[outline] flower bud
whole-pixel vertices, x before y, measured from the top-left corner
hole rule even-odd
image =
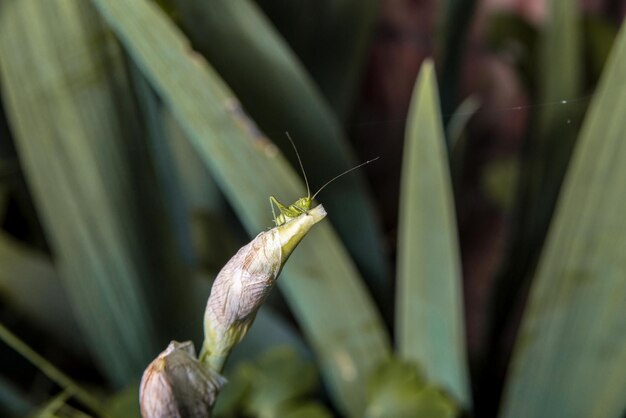
[[[181,343],[172,340],[165,351],[164,351],[148,366],[143,375],[140,386],[140,405],[142,418],[205,418],[211,416],[211,409],[219,391],[226,381],[221,375],[209,369],[198,361],[193,343],[189,341]]]
[[[259,234],[249,243],[243,247],[233,256],[219,273],[214,282],[205,312],[204,326],[205,340],[200,360],[219,372],[231,350],[243,337],[252,323],[257,312],[272,288],[286,260],[311,227],[326,216],[324,208],[319,205],[309,211],[286,223]]]

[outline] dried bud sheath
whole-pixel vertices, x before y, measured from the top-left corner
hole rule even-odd
[[[324,208],[320,205],[286,223],[259,234],[250,243],[243,247],[233,256],[216,277],[206,308],[204,322],[205,339],[200,360],[216,371],[220,371],[230,351],[243,337],[254,320],[256,313],[271,290],[286,260],[311,227],[326,216]]]
[[[148,367],[143,375],[140,387],[140,403],[142,418],[205,418],[211,416],[211,408],[219,391],[225,382],[224,378],[198,361],[193,344],[189,341],[181,343],[172,341],[169,345]]]

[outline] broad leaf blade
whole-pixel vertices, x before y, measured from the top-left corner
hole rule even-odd
[[[528,283],[535,271],[543,247],[562,183],[578,133],[586,102],[577,99],[582,95],[583,74],[580,11],[577,3],[567,0],[554,0],[547,3],[549,11],[548,19],[536,41],[539,49],[539,59],[533,62],[533,78],[537,83],[537,94],[540,105],[533,107],[533,124],[519,174],[520,192],[518,210],[510,240],[511,244],[508,251],[507,264],[497,281],[494,293],[490,330],[493,348],[503,344],[497,340],[511,336],[507,328],[516,329],[519,318],[514,312],[529,286]],[[516,168],[510,164],[509,171],[516,172]],[[508,190],[516,190],[509,185]],[[501,182],[504,176],[499,176]]]
[[[527,212],[522,239],[532,248],[541,248],[556,201],[558,194],[577,135],[584,110],[584,103],[577,100],[582,94],[583,73],[582,28],[579,6],[568,0],[555,0],[548,3],[550,7],[550,17],[540,38],[540,68],[538,68],[538,100],[546,105],[537,107],[536,121],[530,141],[528,180],[529,207],[523,208]]]
[[[98,112],[114,106],[103,75],[96,76],[97,60],[106,59],[102,49],[94,51],[89,40],[102,35],[102,28],[86,4],[77,7],[78,1],[4,1],[0,15],[0,45],[3,91],[20,156],[48,231],[58,254],[68,289],[92,345],[115,380],[123,381],[129,370],[139,373],[140,364],[150,359],[148,353],[155,348],[155,336],[145,309],[146,304],[132,280],[134,267],[116,241],[123,233],[115,222],[115,198],[109,195],[107,181],[98,176],[98,168],[104,169],[95,156],[110,155],[120,133],[113,125],[98,124]],[[76,79],[65,82],[77,72],[95,78],[94,87],[87,91],[77,88]],[[83,115],[93,123],[81,123]],[[94,327],[93,323],[106,323],[104,327]]]
[[[624,296],[626,292],[626,260],[623,255],[626,244],[626,218],[622,215],[626,199],[626,164],[626,143],[623,136],[626,131],[626,86],[623,75],[626,70],[626,30],[621,30],[581,131],[531,293],[508,381],[503,407],[503,417],[619,417],[624,413],[626,386],[626,317],[624,313]]]
[[[416,84],[410,109],[405,144],[402,178],[399,236],[397,307],[397,329],[399,354],[405,359],[416,361],[424,370],[428,379],[450,391],[463,406],[469,407],[471,403],[468,382],[462,314],[460,259],[448,158],[440,111],[435,74],[432,62],[427,61],[423,65]]]
[[[137,378],[151,358],[169,338],[177,338],[188,321],[181,320],[191,305],[181,303],[185,283],[181,276],[173,278],[163,260],[161,241],[156,239],[167,222],[159,219],[153,184],[142,182],[150,177],[134,107],[119,48],[90,4],[81,0],[10,0],[0,4],[0,62],[4,99],[24,169],[56,257],[57,264],[70,300],[88,344],[105,374],[120,385]]]
[[[144,0],[129,3],[122,0],[93,0],[127,49],[130,56],[173,114],[224,192],[252,236],[265,228],[271,223],[268,198],[269,194],[296,197],[303,187],[294,171],[247,117],[231,92],[202,58],[190,50],[188,42],[156,6]],[[359,415],[364,403],[363,381],[372,368],[389,355],[388,341],[381,323],[352,263],[329,225],[324,223],[313,231],[292,256],[279,283],[307,335],[314,345],[335,398],[340,401],[340,406],[354,415]]]

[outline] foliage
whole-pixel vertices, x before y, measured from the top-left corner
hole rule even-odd
[[[0,317],[1,354],[0,415],[137,417],[137,384],[146,365],[173,339],[200,341],[202,313],[213,277],[235,250],[272,224],[269,195],[291,203],[306,193],[294,154],[283,132],[289,131],[297,144],[313,189],[357,162],[348,133],[359,96],[370,41],[376,34],[376,12],[384,10],[373,0],[305,1],[298,7],[273,0],[134,0],[5,0],[0,3]],[[498,358],[519,304],[530,290],[501,403],[501,417],[619,417],[626,408],[626,320],[622,312],[626,286],[626,220],[621,216],[626,180],[623,113],[626,109],[626,30],[622,30],[611,47],[614,29],[599,17],[590,18],[569,1],[554,0],[541,31],[514,15],[493,16],[487,34],[491,50],[513,56],[516,70],[533,101],[523,156],[494,162],[480,177],[486,194],[512,217],[514,228],[492,295],[487,360],[471,379],[463,323],[463,270],[455,201],[462,193],[465,158],[473,148],[467,121],[481,113],[481,97],[470,96],[459,106],[460,64],[475,2],[450,1],[441,16],[438,46],[440,89],[432,60],[423,62],[406,120],[395,270],[363,171],[356,170],[319,195],[330,216],[295,250],[278,282],[282,296],[273,294],[229,363],[230,383],[218,399],[218,416],[305,417],[347,416],[448,417],[482,412],[473,396]],[[499,399],[494,398],[485,410],[496,410]]]

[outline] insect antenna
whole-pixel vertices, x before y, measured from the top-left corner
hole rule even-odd
[[[364,162],[341,173],[331,179],[324,184],[311,198],[311,200],[315,198],[323,189],[331,183],[344,175],[349,173],[365,165],[375,161],[379,159],[381,157],[376,157],[372,159]]]
[[[297,149],[295,144],[290,135],[289,132],[285,132],[287,137],[289,140],[295,152],[302,172],[305,182],[307,190],[307,197],[311,197],[309,185],[305,170]]]

